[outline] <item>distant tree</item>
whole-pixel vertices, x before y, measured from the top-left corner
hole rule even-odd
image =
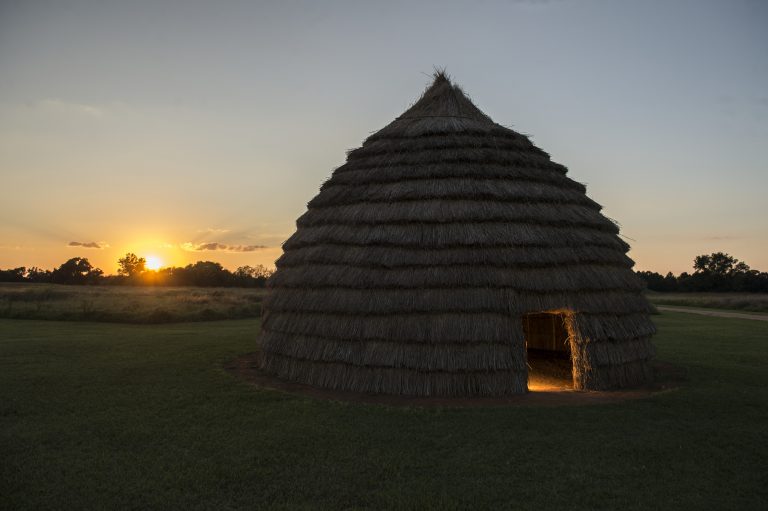
[[[139,275],[145,271],[146,259],[142,257],[138,257],[133,253],[128,253],[123,258],[118,259],[118,274],[129,277],[133,277]]]
[[[199,261],[185,267],[183,272],[179,272],[184,283],[180,285],[190,285],[210,287],[213,286],[223,286],[229,284],[232,279],[232,274],[228,270],[224,269],[220,263],[209,261]]]
[[[246,265],[245,266],[241,266],[236,269],[233,273],[235,277],[243,279],[252,278],[255,272],[255,268],[250,266]]]
[[[682,272],[677,278],[677,287],[678,291],[684,292],[688,292],[693,291],[692,287],[692,275],[686,272]]]
[[[51,282],[51,278],[52,272],[49,270],[44,270],[38,267],[32,267],[27,270],[26,276],[26,280],[30,282],[37,283],[44,283]]]
[[[712,254],[696,256],[694,260],[694,273],[690,275],[684,272],[677,278],[679,291],[731,291],[754,292],[768,292],[768,274],[751,269],[749,265],[726,253],[718,252]]]
[[[662,291],[663,278],[660,274],[656,272],[646,271],[637,271],[636,273],[644,282],[646,286],[649,290],[656,291]]]
[[[677,286],[677,280],[670,271],[665,277],[656,272],[645,271],[635,272],[645,283],[649,290],[661,292],[667,292],[676,290]]]
[[[669,292],[673,291],[677,291],[678,287],[678,283],[677,279],[672,272],[668,272],[664,278],[664,290]]]
[[[183,272],[183,268],[173,267],[164,267],[157,270],[157,278],[158,282],[164,285],[180,286],[185,285],[180,277]]]
[[[263,265],[251,266],[246,265],[237,268],[233,274],[237,285],[248,287],[262,287],[265,285],[266,281],[273,272]]]
[[[93,267],[87,258],[76,257],[70,259],[57,268],[52,272],[51,279],[52,282],[66,284],[88,284],[97,283],[103,272],[98,268]]]
[[[17,268],[4,270],[0,270],[0,282],[25,282],[26,267],[18,267]]]
[[[691,291],[744,291],[762,287],[757,283],[759,272],[750,269],[749,265],[726,253],[716,252],[711,254],[696,256],[694,260],[694,274],[688,278],[682,288]]]
[[[755,270],[751,270],[748,264],[742,261],[738,261],[734,266],[732,270],[732,274],[739,274],[760,273]]]
[[[726,276],[732,273],[737,265],[742,269],[750,270],[746,263],[741,263],[735,258],[726,253],[721,252],[717,252],[709,255],[700,255],[695,257],[694,262],[694,267],[695,273],[709,273],[718,276]]]

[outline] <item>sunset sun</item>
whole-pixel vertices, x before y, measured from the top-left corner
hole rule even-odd
[[[161,259],[156,256],[148,255],[150,256],[146,256],[146,261],[145,265],[146,269],[154,271],[158,270],[162,267],[162,263]]]

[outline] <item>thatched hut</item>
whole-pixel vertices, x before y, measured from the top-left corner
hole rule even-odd
[[[567,177],[565,168],[521,134],[493,122],[441,73],[417,102],[402,115],[348,154],[346,163],[335,170],[297,222],[297,231],[285,242],[263,306],[262,342],[263,370],[283,379],[338,390],[422,396],[492,396],[527,392],[529,357],[549,354],[569,360],[574,388],[594,390],[637,386],[650,382],[653,347],[649,339],[655,331],[646,301],[616,224],[602,215],[600,206],[585,195],[585,186]]]

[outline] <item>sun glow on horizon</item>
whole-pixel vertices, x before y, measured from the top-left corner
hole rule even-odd
[[[158,257],[153,255],[149,255],[144,259],[146,259],[145,268],[149,270],[155,271],[159,270],[162,266],[162,260]]]

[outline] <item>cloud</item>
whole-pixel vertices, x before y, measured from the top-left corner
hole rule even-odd
[[[287,239],[291,236],[291,233],[286,234],[284,233],[264,233],[257,235],[247,235],[246,238],[252,239],[258,243],[263,244],[267,246],[275,246],[280,245]]]
[[[737,240],[742,238],[739,236],[729,235],[725,235],[717,236],[719,235],[715,235],[711,236],[705,236],[700,239],[707,240],[712,240],[716,241],[721,240]]]
[[[189,251],[213,251],[236,252],[251,252],[267,248],[269,248],[263,245],[229,245],[216,242],[202,243],[197,244],[188,242],[182,244],[181,249]]]
[[[205,229],[200,229],[196,232],[201,233],[211,233],[220,234],[232,232],[231,231],[230,229],[222,228],[207,228]]]
[[[110,246],[105,242],[86,242],[70,241],[67,246],[74,247],[90,248],[97,249],[102,249]]]
[[[49,98],[37,102],[34,106],[42,111],[60,115],[72,115],[90,117],[102,117],[105,113],[103,109],[89,104],[80,103],[65,101],[53,98]]]

